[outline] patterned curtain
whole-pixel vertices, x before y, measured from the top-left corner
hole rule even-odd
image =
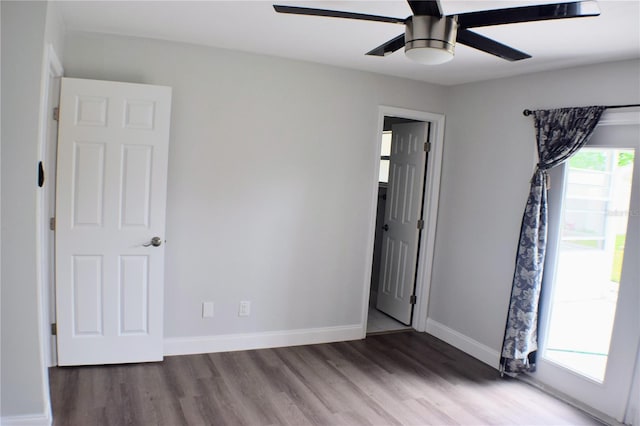
[[[534,111],[535,126],[539,161],[532,179],[530,191],[523,217],[512,287],[511,297],[501,357],[501,371],[510,375],[535,371],[537,344],[537,329],[539,300],[545,256],[547,229],[547,171],[567,160],[587,142],[606,107],[595,106],[589,107]]]

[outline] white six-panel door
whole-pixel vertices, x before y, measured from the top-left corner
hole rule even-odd
[[[163,359],[163,289],[165,212],[171,93],[171,87],[64,78],[61,85],[56,206],[56,301],[58,365],[100,364],[155,361]],[[160,237],[161,246],[147,245],[153,237]]]
[[[381,266],[377,303],[377,308],[407,325],[411,323],[412,306],[410,299],[414,289],[419,235],[418,224],[422,206],[426,155],[424,150],[427,134],[427,123],[417,123],[397,124],[392,127],[392,139],[389,175],[389,184],[386,201]]]

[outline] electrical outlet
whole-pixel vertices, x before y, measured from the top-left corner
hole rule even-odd
[[[202,305],[202,318],[212,318],[214,315],[214,306],[213,302],[203,302]]]
[[[249,301],[240,301],[239,306],[238,316],[242,317],[246,317],[250,316],[251,306],[251,302]]]

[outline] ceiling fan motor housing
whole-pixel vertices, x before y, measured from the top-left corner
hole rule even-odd
[[[424,15],[411,16],[406,22],[405,39],[405,53],[413,49],[420,48],[430,48],[446,50],[452,55],[454,54],[458,25],[456,17],[452,16],[439,17]]]

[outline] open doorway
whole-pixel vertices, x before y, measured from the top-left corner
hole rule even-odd
[[[367,333],[387,332],[411,328],[413,309],[415,302],[415,274],[417,270],[418,246],[423,203],[425,170],[427,154],[429,123],[406,118],[385,116],[381,144],[379,181],[374,250],[372,268]]]
[[[376,160],[379,172],[376,178],[376,215],[372,230],[371,276],[367,286],[367,303],[364,314],[366,334],[412,329],[424,331],[426,324],[426,315],[432,263],[442,149],[444,116],[433,114],[381,106],[379,121],[379,154]]]
[[[377,144],[371,160],[376,172],[371,174],[371,213],[369,225],[369,256],[367,260],[368,272],[363,283],[362,326],[362,338],[366,337],[369,317],[374,325],[377,316],[387,317],[387,314],[378,313],[382,293],[378,287],[384,281],[385,244],[391,245],[389,241],[385,242],[385,234],[381,234],[382,244],[374,267],[374,251],[376,230],[380,228],[386,233],[397,231],[397,222],[389,221],[391,215],[387,212],[386,221],[376,224],[376,211],[380,201],[385,201],[385,211],[392,197],[394,172],[402,171],[401,175],[412,174],[419,179],[410,180],[422,188],[412,200],[411,217],[414,232],[419,231],[416,240],[413,244],[415,252],[409,250],[409,243],[404,246],[398,242],[403,238],[396,238],[395,255],[389,256],[397,261],[400,253],[414,254],[413,261],[405,255],[406,265],[413,266],[412,270],[405,274],[405,285],[388,293],[402,296],[398,298],[392,297],[386,299],[402,299],[402,304],[390,307],[392,316],[398,314],[395,308],[400,308],[405,313],[400,325],[393,323],[393,327],[380,328],[376,330],[370,329],[371,333],[410,328],[423,332],[427,330],[427,312],[435,246],[435,241],[444,139],[444,115],[427,112],[387,106],[379,106],[378,114]],[[402,164],[394,165],[395,160],[403,160],[403,155],[396,157],[393,139],[390,143],[388,159],[390,180],[386,185],[387,200],[380,200],[380,172],[381,159],[385,175],[385,154],[381,155],[385,128],[385,120],[393,133],[393,126],[406,126],[415,128],[404,129],[405,144],[410,143],[414,152],[421,148],[423,164],[412,167],[398,167]],[[423,134],[412,139],[410,134],[417,134],[421,126]],[[395,219],[401,216],[399,208],[394,208]],[[424,150],[427,144],[429,156]],[[420,229],[416,228],[421,218]],[[395,275],[401,269],[395,269]],[[379,218],[385,218],[383,213]]]

